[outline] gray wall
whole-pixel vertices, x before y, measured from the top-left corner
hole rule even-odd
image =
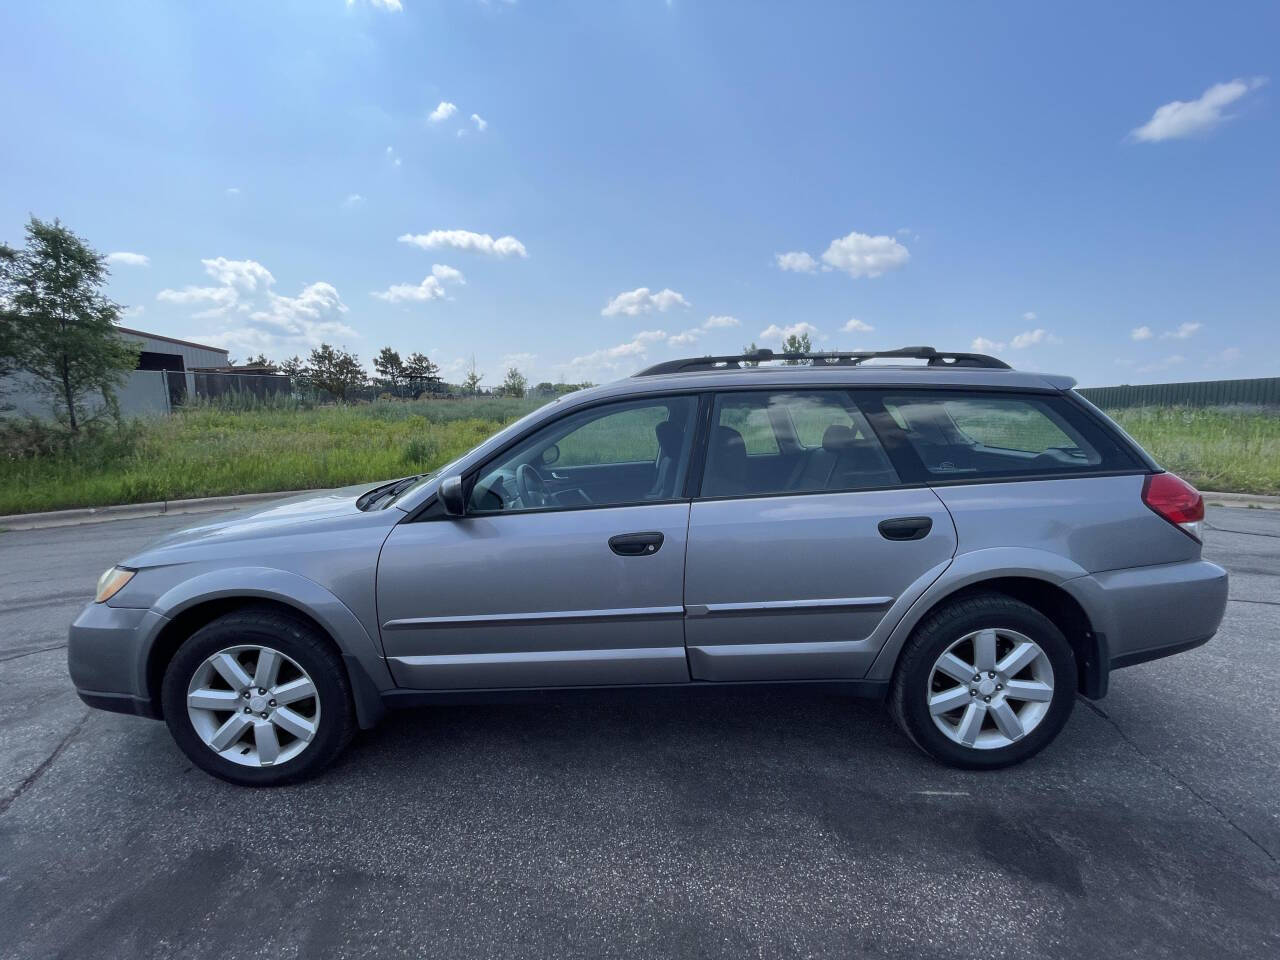
[[[117,389],[117,397],[122,414],[126,416],[144,416],[165,415],[170,411],[168,391],[162,371],[131,371],[122,386]],[[0,415],[34,416],[43,419],[52,419],[54,408],[45,392],[37,387],[36,381],[28,374],[21,372],[0,380]],[[101,398],[86,399],[86,404],[91,411],[102,407]]]

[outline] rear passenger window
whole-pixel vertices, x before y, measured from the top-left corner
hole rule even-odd
[[[716,395],[701,494],[707,498],[805,493],[848,490],[897,484],[898,477],[860,411],[844,391],[756,391]]]
[[[1091,429],[1087,438],[1059,397],[954,394],[940,391],[928,394],[883,396],[884,408],[902,430],[932,477],[961,479],[1008,475],[1119,469],[1133,466],[1115,444]]]

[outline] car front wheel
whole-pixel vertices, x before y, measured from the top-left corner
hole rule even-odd
[[[304,621],[268,609],[247,609],[217,618],[191,636],[177,651],[165,673],[161,692],[165,719],[176,742],[193,762],[216,777],[241,785],[270,786],[300,781],[318,773],[335,758],[353,735],[355,727],[350,689],[342,661],[329,642]]]
[[[1076,665],[1072,647],[1055,624],[1031,606],[1001,594],[986,594],[955,601],[932,613],[916,628],[900,657],[890,693],[890,712],[915,744],[935,758],[953,766],[971,769],[999,768],[1027,760],[1051,742],[1065,724],[1073,707],[1076,683]]]

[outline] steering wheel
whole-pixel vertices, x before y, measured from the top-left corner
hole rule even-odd
[[[515,473],[516,486],[522,503],[526,508],[549,505],[549,492],[546,482],[532,465],[526,463],[518,466]]]

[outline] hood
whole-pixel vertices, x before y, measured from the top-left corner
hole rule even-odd
[[[398,511],[375,508],[363,513],[357,505],[358,498],[383,484],[365,483],[318,493],[305,494],[240,509],[211,521],[180,530],[152,543],[135,558],[125,561],[125,566],[145,566],[156,554],[187,546],[223,544],[307,532],[319,526],[328,527],[354,525],[390,525],[404,516]]]

